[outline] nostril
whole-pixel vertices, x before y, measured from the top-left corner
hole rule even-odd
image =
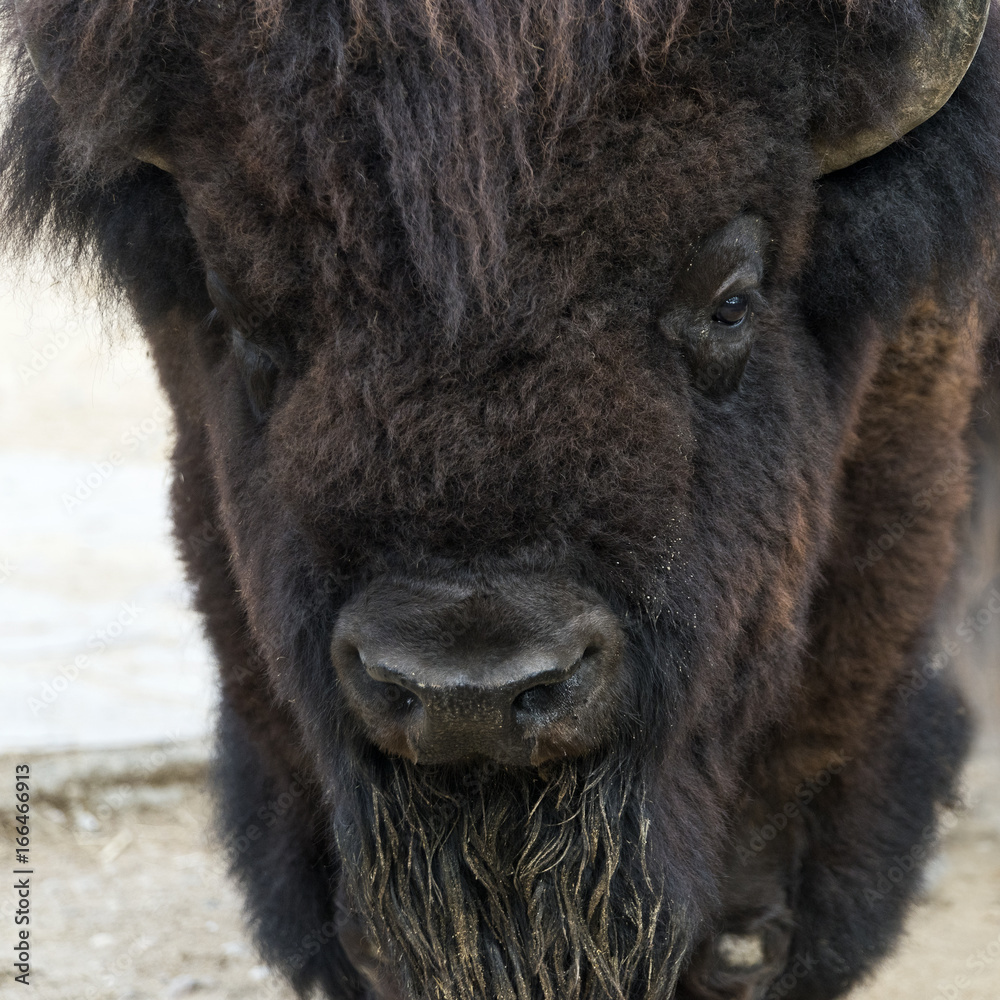
[[[364,653],[355,646],[349,655],[355,669],[367,674],[373,683],[374,692],[381,700],[383,707],[400,714],[408,712],[420,703],[418,697],[395,679],[394,672],[385,664],[377,661],[373,664],[368,663]]]
[[[579,755],[611,737],[622,683],[624,638],[618,618],[599,598],[582,588],[535,579],[478,585],[373,583],[340,610],[331,643],[332,664],[345,709],[382,751],[423,764],[449,763],[486,757],[517,767]]]
[[[516,714],[525,714],[540,715],[550,710],[557,699],[556,685],[550,684],[541,684],[519,693],[511,704]]]
[[[407,712],[415,706],[418,700],[412,693],[397,685],[389,683],[379,683],[379,693],[386,704],[398,712]]]
[[[546,676],[540,677],[537,683],[517,694],[512,703],[515,714],[524,715],[543,715],[558,707],[568,694],[568,682],[586,666],[599,657],[603,650],[598,642],[590,642],[577,659],[567,667],[552,671]]]

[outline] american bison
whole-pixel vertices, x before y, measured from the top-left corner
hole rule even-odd
[[[106,293],[135,310],[176,415],[175,530],[222,670],[217,773],[221,825],[262,954],[304,995],[387,1000],[816,1000],[841,996],[890,949],[914,895],[967,742],[967,720],[935,637],[968,490],[967,430],[995,313],[1000,224],[1000,37],[984,0],[813,0],[5,0],[14,95],[0,158],[6,246],[95,267]]]

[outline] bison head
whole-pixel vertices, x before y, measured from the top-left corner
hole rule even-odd
[[[833,760],[868,758],[827,802],[855,818],[904,747],[896,688],[946,574],[962,476],[883,562],[867,575],[857,563],[884,518],[926,485],[962,435],[973,378],[985,226],[974,214],[993,201],[995,152],[974,137],[994,97],[982,72],[912,138],[881,152],[944,105],[969,65],[985,24],[985,4],[848,5],[663,3],[131,3],[22,0],[12,34],[28,48],[3,160],[14,235],[35,234],[46,221],[96,260],[137,311],[176,413],[176,530],[221,660],[223,821],[235,843],[257,816],[263,835],[233,850],[265,951],[304,990],[318,980],[332,996],[552,998],[755,997],[822,929],[830,951],[796,981],[801,992],[850,982],[879,949],[829,926],[853,920],[848,902],[797,912],[833,866],[800,814],[779,854],[739,867],[733,853],[761,802],[772,803]],[[906,893],[864,917],[891,930]],[[912,811],[916,823],[941,793],[930,791]]]

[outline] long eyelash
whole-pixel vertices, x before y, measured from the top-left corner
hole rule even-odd
[[[197,331],[199,335],[203,335],[208,334],[211,330],[220,320],[220,315],[217,309],[213,307],[202,319],[198,324]]]
[[[274,379],[279,370],[278,366],[268,353],[251,341],[247,340],[238,329],[231,328],[230,337],[236,359],[242,373],[247,394],[254,416],[259,423],[263,421],[273,390]]]

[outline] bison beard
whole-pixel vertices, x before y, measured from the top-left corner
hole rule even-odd
[[[665,910],[664,878],[655,871],[648,850],[651,819],[640,768],[625,765],[619,756],[555,764],[543,779],[535,772],[498,770],[488,765],[476,772],[424,766],[373,755],[355,762],[338,803],[335,827],[343,862],[343,893],[366,939],[383,950],[378,961],[404,995],[435,1000],[605,1000],[642,997],[651,1000],[672,996],[689,937],[682,914]]]

